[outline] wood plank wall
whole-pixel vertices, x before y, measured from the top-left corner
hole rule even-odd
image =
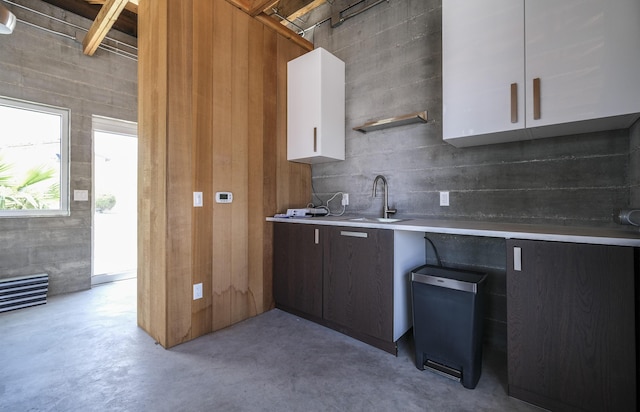
[[[305,205],[310,199],[311,167],[286,161],[286,62],[310,50],[289,40],[223,0],[141,0],[139,8],[139,215],[138,324],[165,347],[170,347],[261,313],[273,307],[272,286],[272,227],[264,218],[289,207]],[[215,204],[216,191],[233,191],[233,204]],[[203,283],[204,299],[192,301],[192,285]],[[203,192],[204,207],[192,207],[192,193],[196,191]]]
[[[146,330],[157,342],[165,342],[167,334],[166,328],[167,322],[165,307],[167,298],[166,259],[166,232],[167,228],[166,215],[166,146],[167,132],[166,128],[167,108],[167,84],[166,80],[168,68],[166,64],[159,64],[167,61],[167,7],[149,7],[155,3],[143,0],[139,5],[139,46],[138,83],[139,87],[138,114],[139,145],[138,202],[138,299],[137,317],[139,326]]]

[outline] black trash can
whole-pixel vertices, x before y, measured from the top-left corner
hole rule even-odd
[[[413,320],[413,330],[415,345],[415,356],[416,367],[422,371],[426,367],[434,371],[459,380],[465,388],[471,389],[475,388],[481,375],[482,353],[482,332],[483,286],[487,274],[428,265],[424,265],[412,270],[411,281]]]

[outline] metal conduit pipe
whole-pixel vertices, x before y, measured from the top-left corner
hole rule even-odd
[[[383,2],[389,2],[389,0],[379,0],[369,5],[367,5],[361,9],[345,16],[342,15],[343,13],[352,8],[366,1],[367,0],[360,0],[350,5],[341,11],[334,14],[330,17],[331,23],[331,27],[334,28],[340,25],[345,21],[362,13],[378,5]]]
[[[105,39],[116,44],[117,45],[101,44],[98,48],[132,60],[137,61],[137,47],[107,36]],[[9,0],[3,0],[7,3],[52,20],[73,28],[88,32],[88,29],[83,27],[66,21],[19,4]],[[18,21],[32,27],[42,30],[46,32],[64,37],[75,41],[82,42],[75,36],[73,36],[66,33],[54,30],[20,19]],[[117,47],[116,46],[123,46],[132,50],[130,51],[124,50]]]
[[[325,19],[318,22],[306,29],[302,29],[301,27],[277,13],[277,9],[273,9],[275,15],[293,25],[299,30],[298,34],[303,37],[307,31],[313,30],[320,25],[328,21],[331,21],[331,27],[334,28],[340,25],[345,21],[362,13],[378,5],[383,2],[389,3],[390,0],[379,0],[369,5],[367,5],[361,9],[345,16],[342,16],[343,13],[368,0],[360,0],[351,4],[342,10]],[[333,1],[326,0],[332,5],[333,5]]]
[[[302,38],[305,34],[305,30],[301,27],[296,24],[285,17],[279,14],[277,8],[272,8],[273,14],[274,15],[279,18],[285,21],[294,26],[299,30],[298,33]]]

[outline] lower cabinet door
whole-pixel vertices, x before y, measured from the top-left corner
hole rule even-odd
[[[366,335],[389,342],[393,340],[393,231],[389,230],[334,227],[327,227],[328,234],[325,248],[324,297],[323,315],[325,319],[345,327],[357,333]]]
[[[318,319],[322,317],[322,272],[323,262],[322,227],[313,225],[303,224],[274,223],[274,262],[273,285],[274,298],[277,306],[283,309],[298,312],[299,315],[306,315]]]
[[[535,241],[507,240],[508,386],[510,395],[552,410],[615,411],[635,411],[637,399],[635,293],[634,265],[635,251],[630,247],[608,246]]]

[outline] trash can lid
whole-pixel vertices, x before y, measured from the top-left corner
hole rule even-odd
[[[464,270],[447,268],[429,265],[424,265],[417,268],[412,271],[412,281],[426,284],[476,293],[478,284],[482,283],[486,279],[486,274],[482,273]]]

